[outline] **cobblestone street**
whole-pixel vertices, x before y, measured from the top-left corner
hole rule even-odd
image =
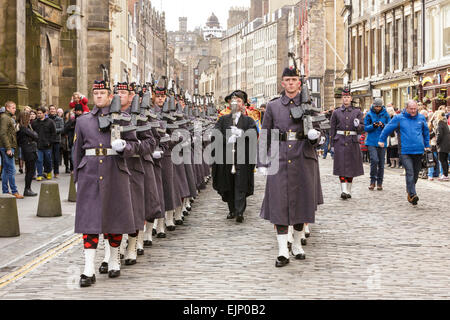
[[[193,205],[193,210],[183,226],[179,226],[164,239],[153,239],[153,247],[146,250],[135,266],[122,266],[122,275],[116,280],[97,274],[97,283],[89,288],[79,288],[78,283],[84,262],[81,235],[71,242],[74,235],[69,234],[53,246],[69,241],[63,252],[50,257],[44,263],[15,281],[3,286],[0,278],[0,299],[116,299],[426,299],[450,299],[449,231],[450,223],[448,207],[450,184],[444,182],[420,180],[418,184],[419,205],[415,209],[406,201],[405,180],[399,169],[387,169],[383,192],[367,190],[369,167],[365,166],[366,176],[354,179],[353,200],[340,201],[338,179],[332,175],[332,160],[320,160],[325,204],[319,208],[306,249],[306,260],[298,261],[294,259],[285,268],[274,268],[275,260],[278,253],[275,230],[270,223],[258,217],[265,187],[264,178],[257,175],[255,193],[249,200],[244,223],[226,220],[227,208],[209,184],[208,189],[201,193]],[[14,242],[6,246],[1,242],[4,252],[15,253]],[[97,254],[97,269],[103,256],[103,244]],[[0,275],[4,276],[15,270],[5,268]],[[74,210],[74,206],[68,206],[66,210]],[[66,212],[72,220],[73,212]]]

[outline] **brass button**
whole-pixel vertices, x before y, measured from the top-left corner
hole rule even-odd
[[[101,114],[101,117],[105,116],[103,115],[105,114]]]
[[[99,147],[103,147],[103,143],[102,145],[100,142]]]
[[[350,118],[346,117],[347,120]]]
[[[289,132],[292,132],[292,130],[289,130]]]
[[[345,147],[346,146],[349,144],[345,143]]]
[[[290,103],[292,104],[293,102],[291,99]]]
[[[101,180],[103,180],[103,177],[101,176],[98,178]]]
[[[291,160],[288,160],[289,165],[291,162]]]
[[[98,161],[100,162],[101,165],[103,162],[103,160]]]
[[[289,148],[292,148],[292,145],[289,145]]]

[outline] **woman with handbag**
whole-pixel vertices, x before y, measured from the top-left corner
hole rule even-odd
[[[448,160],[448,156],[450,152],[450,131],[444,111],[437,111],[436,114],[437,129],[436,135],[437,149],[439,161],[442,168],[441,172],[442,174],[439,180],[444,181],[449,181],[448,175],[449,165]]]
[[[19,115],[19,129],[17,133],[17,138],[18,146],[21,147],[22,151],[23,160],[25,161],[25,189],[23,195],[27,197],[33,197],[38,195],[35,193],[31,190],[31,184],[33,176],[35,172],[35,165],[37,158],[37,148],[38,134],[31,128],[30,121],[30,112],[26,111],[21,111]]]

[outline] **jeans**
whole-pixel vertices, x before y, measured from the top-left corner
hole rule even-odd
[[[51,173],[52,169],[52,149],[45,149],[43,150],[38,150],[38,159],[36,162],[36,166],[38,174],[38,176],[43,176],[43,168],[45,173]]]
[[[439,172],[441,176],[443,173],[443,169],[441,163],[439,163],[438,159],[437,152],[433,152],[433,154],[435,161],[436,165],[433,167],[428,168],[428,177],[431,178],[435,177],[439,177]]]
[[[406,180],[406,188],[409,195],[412,196],[416,195],[416,188],[415,188],[422,165],[421,162],[422,155],[418,154],[414,154],[406,155],[402,154],[399,159],[401,159],[406,172],[405,178]]]
[[[370,176],[371,184],[375,184],[376,183],[380,186],[382,185],[384,176],[384,162],[385,158],[386,148],[377,147],[373,146],[368,146],[368,148],[370,156]]]
[[[1,153],[3,169],[2,172],[2,190],[4,194],[10,193],[9,192],[9,188],[11,189],[11,193],[14,194],[18,193],[17,187],[15,183],[15,176],[16,172],[15,167],[15,161],[14,157],[10,158],[6,153],[7,148],[0,148],[0,153]],[[14,154],[15,149],[11,149]]]
[[[59,174],[60,156],[61,158],[60,151],[60,143],[53,143],[52,146],[52,156],[53,170],[55,175]]]
[[[329,151],[330,139],[329,133],[326,133],[326,141],[324,145],[323,146],[323,151],[324,151],[323,155],[323,159],[326,159],[328,152],[330,152],[332,158],[334,155],[334,154],[330,149]]]

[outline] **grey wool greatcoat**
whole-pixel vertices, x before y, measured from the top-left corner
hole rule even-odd
[[[163,217],[163,213],[161,209],[160,199],[156,179],[154,166],[155,167],[154,161],[152,155],[156,147],[156,140],[154,137],[151,129],[141,132],[137,132],[138,139],[141,141],[140,153],[145,174],[144,177],[144,196],[145,220],[150,221],[154,219],[161,218]]]
[[[350,178],[364,175],[362,156],[360,149],[358,136],[364,131],[364,124],[363,115],[359,108],[351,107],[345,108],[347,107],[342,106],[334,111],[330,121],[331,122],[330,137],[331,146],[334,147],[334,165],[333,174],[337,176],[348,177]],[[348,136],[337,134],[337,131],[356,131],[358,135],[348,135]],[[360,123],[358,127],[354,127],[354,119],[359,119]]]
[[[111,131],[101,132],[99,128],[98,117],[109,113],[109,107],[101,108],[94,107],[91,112],[81,116],[77,119],[75,131],[73,151],[74,180],[77,185],[77,193],[75,227],[75,233],[92,234],[108,233],[119,234],[135,233],[136,229],[131,201],[130,178],[130,172],[125,160],[133,156],[138,151],[139,147],[135,132],[130,132],[122,135],[127,142],[124,151],[118,155],[112,156],[85,156],[85,150],[95,148],[111,148]]]
[[[231,174],[232,164],[226,163],[227,154],[231,154],[232,150],[232,145],[227,143],[228,138],[227,131],[234,125],[233,123],[232,114],[220,117],[215,126],[215,129],[221,132],[223,139],[223,164],[213,163],[212,167],[213,187],[221,196],[224,202],[230,202],[230,196],[235,192],[231,188],[234,178],[234,185],[237,190],[246,194],[246,198],[254,194],[254,179],[255,159],[250,159],[251,154],[256,155],[256,144],[251,146],[251,140],[245,141],[245,163],[239,164],[235,161],[236,175]],[[256,124],[253,119],[245,115],[241,114],[236,127],[244,131],[244,134],[251,130],[255,130],[256,135]],[[236,155],[235,160],[238,156],[238,148],[236,143]],[[203,175],[208,174],[204,170]],[[237,140],[241,139],[245,139],[242,137]]]
[[[303,122],[295,123],[291,117],[290,109],[296,105],[300,105],[300,93],[293,100],[285,95],[273,100],[268,103],[265,114],[260,138],[259,153],[267,149],[268,161],[263,161],[264,157],[258,157],[258,167],[266,167],[270,164],[274,167],[278,157],[279,168],[277,172],[270,167],[266,185],[265,194],[261,210],[260,217],[276,225],[288,226],[303,223],[315,223],[315,214],[319,204],[323,204],[323,200],[318,159],[315,148],[308,139],[289,141],[280,141],[279,137],[272,138],[278,142],[279,154],[276,153],[274,148],[271,144],[272,134],[276,133],[272,129],[278,129],[279,133],[294,132],[303,132]]]
[[[165,198],[163,186],[162,171],[162,159],[153,159],[154,163],[154,169],[156,184],[158,189],[159,201],[161,209],[161,213],[153,218],[157,219],[165,217]],[[161,136],[155,128],[152,128],[152,132],[156,142],[156,149],[164,151],[169,148],[168,143],[160,143]]]
[[[140,154],[142,151],[143,146],[140,145],[138,149],[132,157],[125,159],[130,172],[130,183],[132,204],[134,216],[134,219],[136,230],[143,230],[145,221],[145,204],[144,189],[145,173]],[[139,143],[136,135],[131,137],[132,141]],[[131,109],[132,108],[128,108],[125,112],[130,113]]]

